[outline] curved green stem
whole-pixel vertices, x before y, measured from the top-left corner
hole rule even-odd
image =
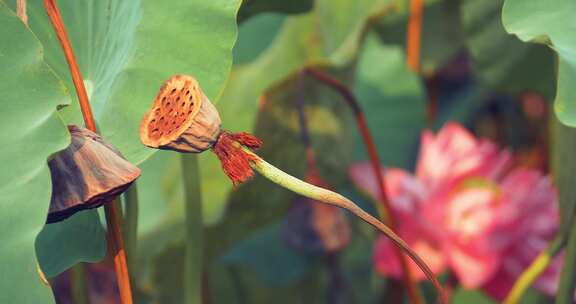
[[[549,245],[545,250],[540,253],[527,269],[526,268],[516,281],[504,301],[503,304],[512,304],[519,303],[527,289],[531,286],[547,267],[556,254],[564,247],[564,236],[557,236]]]
[[[186,227],[186,239],[184,281],[185,303],[190,304],[202,304],[202,288],[203,232],[202,209],[202,201],[200,183],[198,157],[194,154],[187,154],[183,153],[181,156],[182,172],[184,185],[185,199]]]
[[[305,182],[290,175],[275,167],[262,159],[247,148],[243,147],[242,149],[256,160],[251,163],[253,169],[273,182],[285,188],[303,196],[328,204],[343,208],[349,211],[377,229],[390,239],[397,246],[415,262],[433,284],[437,290],[441,303],[449,303],[441,285],[437,278],[423,260],[398,236],[387,226],[371,215],[359,207],[354,202],[339,194],[331,191]]]
[[[568,240],[566,254],[564,260],[564,264],[562,270],[559,289],[556,298],[556,304],[572,303],[576,286],[576,273],[574,270],[576,267],[576,223],[572,220],[572,226],[568,236],[567,235]]]

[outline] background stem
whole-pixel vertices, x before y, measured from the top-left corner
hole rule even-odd
[[[27,6],[26,0],[17,0],[16,12],[17,16],[21,19],[24,24],[28,25]]]
[[[576,223],[572,220],[572,226],[568,236],[567,235],[568,240],[566,253],[564,259],[564,264],[562,268],[561,278],[558,292],[556,297],[556,301],[555,303],[559,304],[572,303],[574,297],[574,293],[576,285],[576,271],[573,270],[576,269]]]
[[[373,173],[377,183],[380,196],[379,199],[380,203],[375,204],[380,219],[395,232],[397,226],[393,215],[391,206],[386,187],[384,174],[382,165],[362,108],[352,91],[344,84],[334,77],[320,70],[312,68],[307,68],[306,73],[338,92],[344,99],[352,111],[356,120],[356,123],[368,155]],[[403,279],[411,304],[421,304],[423,300],[408,264],[407,257],[399,250],[394,250],[400,261],[403,274]]]
[[[88,304],[89,300],[88,287],[86,277],[86,267],[84,263],[78,263],[70,269],[71,296],[73,303],[78,304]]]
[[[198,157],[194,154],[181,153],[182,172],[184,185],[185,199],[186,225],[186,242],[184,280],[185,303],[190,304],[202,304],[202,284],[203,236],[202,203],[200,184]]]
[[[418,73],[420,69],[420,59],[421,37],[422,26],[423,4],[423,0],[410,0],[410,14],[408,23],[407,27],[406,46],[406,58],[408,66],[413,72]]]
[[[556,254],[561,250],[564,244],[564,240],[563,236],[558,236],[550,243],[548,247],[535,258],[528,268],[526,268],[517,280],[509,293],[503,303],[506,304],[510,304],[519,303],[519,302],[526,291],[536,280],[547,267]]]
[[[124,204],[125,210],[123,228],[128,265],[130,270],[130,279],[133,286],[134,286],[137,275],[137,250],[138,222],[138,213],[139,208],[137,184],[135,181],[127,190],[124,194]]]

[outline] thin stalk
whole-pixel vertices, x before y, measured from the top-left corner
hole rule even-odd
[[[408,67],[414,72],[418,73],[420,69],[420,61],[421,39],[422,24],[423,6],[423,0],[410,0],[410,12],[408,24],[407,28],[406,45],[406,58]]]
[[[382,204],[376,204],[379,216],[392,230],[396,229],[397,225],[392,214],[392,209],[388,195],[381,163],[380,158],[375,145],[363,111],[358,101],[350,89],[338,79],[320,70],[312,68],[307,68],[306,73],[337,91],[345,100],[351,109],[356,119],[357,127],[360,132],[363,142],[369,157],[372,170],[377,182],[380,196],[379,199]],[[418,304],[424,302],[419,291],[412,273],[409,267],[406,257],[398,249],[396,253],[399,258],[404,276],[403,277],[405,287],[406,286],[408,295],[412,304]]]
[[[522,297],[527,290],[545,270],[556,254],[563,248],[565,240],[563,236],[558,236],[551,242],[547,248],[540,253],[527,269],[526,268],[516,281],[504,301],[503,304],[512,304],[519,303]]]
[[[576,269],[576,222],[572,220],[572,226],[568,236],[567,235],[568,240],[566,253],[564,259],[564,263],[561,274],[559,289],[557,293],[555,304],[573,303],[574,294],[576,287],[576,272],[573,270]]]
[[[97,129],[81,74],[59,10],[55,0],[44,0],[45,9],[57,36],[68,64],[78,98],[81,110],[86,127],[92,131],[97,133]],[[122,304],[132,304],[132,294],[128,270],[121,231],[121,221],[118,200],[104,205],[107,225],[108,235],[109,252],[113,254],[114,265],[117,277],[118,287]]]
[[[21,19],[23,23],[27,25],[28,23],[27,8],[27,4],[26,0],[17,0],[16,12],[17,16]]]
[[[303,69],[298,75],[297,88],[297,93],[296,106],[298,114],[298,118],[300,129],[300,135],[303,143],[305,147],[306,157],[307,170],[316,170],[316,165],[313,147],[312,148],[311,140],[304,108],[305,107],[304,96],[304,79],[306,74]]]
[[[88,284],[87,286],[85,263],[79,263],[75,265],[70,269],[71,289],[71,294],[73,303],[78,304],[89,304]]]
[[[199,167],[197,155],[182,153],[181,156],[182,172],[185,194],[186,230],[186,249],[184,276],[185,303],[190,304],[202,304],[203,245],[202,199],[201,195],[199,171]]]
[[[105,214],[107,226],[107,230],[108,250],[109,254],[113,259],[121,301],[122,304],[133,304],[130,277],[128,270],[126,257],[121,230],[121,221],[122,217],[121,210],[117,207],[121,204],[119,199],[115,199],[114,201],[107,204],[105,204]]]
[[[424,273],[436,288],[441,303],[449,303],[440,283],[434,274],[420,257],[398,236],[387,226],[371,215],[359,207],[354,202],[339,194],[307,183],[288,174],[268,163],[247,148],[241,147],[245,152],[253,157],[254,161],[251,164],[252,168],[271,181],[283,187],[296,193],[314,200],[346,209],[380,231],[411,258]]]
[[[125,210],[123,228],[127,259],[131,277],[130,277],[132,285],[134,286],[137,269],[137,247],[138,225],[138,220],[139,206],[137,184],[135,181],[127,190],[124,194],[124,202]]]

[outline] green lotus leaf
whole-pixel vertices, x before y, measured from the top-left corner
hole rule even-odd
[[[43,60],[43,50],[39,41],[4,2],[0,0],[0,66],[3,70],[0,74],[0,129],[0,140],[2,144],[0,151],[0,161],[2,165],[0,172],[0,231],[2,231],[2,245],[0,251],[0,303],[53,303],[52,290],[41,282],[35,250],[35,240],[45,223],[49,206],[51,189],[50,173],[46,161],[54,153],[66,147],[70,140],[69,134],[56,109],[60,105],[68,103],[69,99],[63,84]]]

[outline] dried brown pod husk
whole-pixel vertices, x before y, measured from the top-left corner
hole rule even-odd
[[[282,236],[285,242],[291,247],[301,252],[312,254],[324,255],[328,255],[337,253],[344,249],[350,242],[351,236],[351,230],[347,219],[341,209],[330,205],[325,204],[303,197],[297,197],[294,201],[283,223]],[[319,176],[313,169],[306,178],[306,181],[312,184],[326,188],[331,188]]]
[[[180,152],[199,153],[211,148],[216,142],[220,133],[221,120],[216,109],[210,101],[204,94],[197,81],[193,77],[185,75],[175,75],[164,83],[155,99],[152,107],[145,115],[140,126],[140,135],[142,143],[147,146],[154,148],[174,150]]]
[[[130,186],[140,176],[141,170],[124,159],[120,152],[103,140],[101,136],[87,129],[71,125],[67,127],[71,134],[71,143],[66,149],[55,154],[48,162],[51,174],[52,184],[52,194],[47,222],[51,223],[63,220],[79,211],[98,207],[113,200]]]
[[[170,78],[162,85],[158,94],[154,100],[152,108],[145,114],[140,126],[140,136],[143,144],[152,148],[173,150],[185,153],[200,153],[210,148],[217,156],[225,173],[235,185],[239,184],[248,180],[254,175],[250,164],[255,158],[244,151],[239,145],[253,149],[258,149],[262,144],[260,140],[254,136],[245,132],[233,133],[221,129],[221,119],[216,109],[202,91],[194,77],[186,75],[177,75]]]

